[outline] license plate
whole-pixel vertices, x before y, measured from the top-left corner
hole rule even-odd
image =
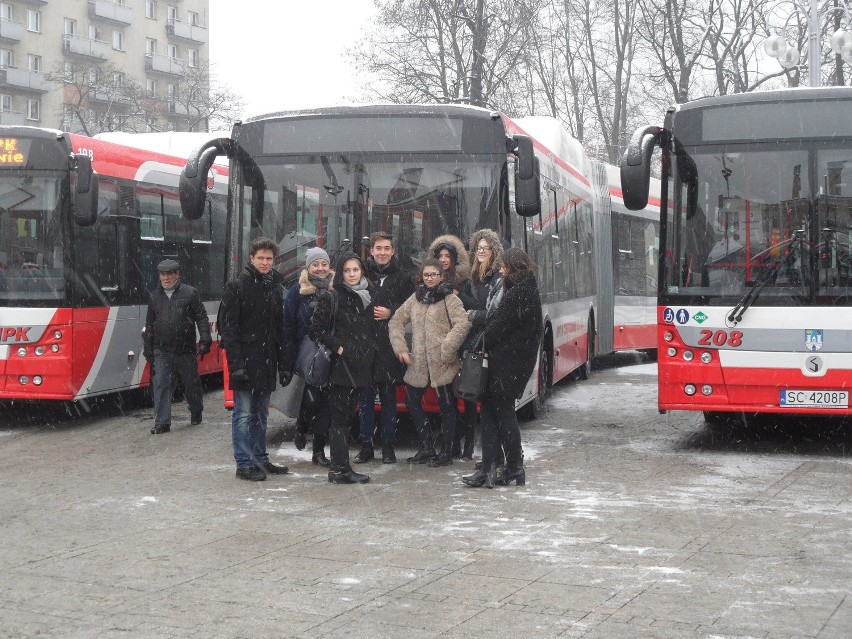
[[[780,407],[822,408],[848,408],[849,404],[849,392],[845,390],[802,390],[789,389],[780,391]]]

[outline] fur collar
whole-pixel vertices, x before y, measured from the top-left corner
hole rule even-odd
[[[299,280],[299,294],[305,296],[310,296],[316,294],[317,290],[315,285],[310,280],[308,270],[304,269],[301,274]],[[329,284],[328,288],[333,290],[333,280],[335,272],[331,269],[328,276]]]

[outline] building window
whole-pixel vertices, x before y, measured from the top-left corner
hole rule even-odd
[[[96,86],[99,84],[100,76],[100,70],[96,67],[91,67],[88,71],[88,84],[91,86]]]
[[[170,101],[173,101],[177,93],[175,84],[168,84],[167,87],[167,94]]]
[[[0,112],[10,112],[12,109],[12,96],[5,94],[0,94]]]
[[[168,49],[167,53],[169,58],[176,59],[178,56],[178,49],[177,45],[169,44],[167,48]]]
[[[157,4],[156,0],[146,0],[146,18],[152,19],[156,20],[157,16]]]
[[[125,35],[123,31],[115,30],[117,31],[113,31],[113,47],[115,50],[124,51],[125,49]]]
[[[101,28],[95,25],[89,25],[89,38],[93,40],[99,41],[103,41],[103,36]]]
[[[0,19],[7,21],[12,21],[12,6],[7,3],[0,3]]]
[[[157,87],[156,84],[156,80],[148,78],[150,79],[146,79],[146,90],[148,95],[152,97],[156,95],[156,91]]]
[[[75,70],[74,63],[65,61],[63,67],[63,77],[66,82],[72,82],[74,78]]]
[[[150,38],[146,38],[146,55],[152,55],[156,54],[157,50],[157,40]]]
[[[177,7],[169,5],[167,8],[167,20],[170,22],[175,22],[179,21],[178,18],[178,11]]]
[[[41,72],[42,68],[42,60],[41,56],[32,54],[28,54],[28,69],[33,72]]]
[[[0,48],[0,68],[14,67],[14,52],[8,49]]]
[[[69,18],[64,18],[64,35],[75,35],[77,30],[77,21]]]
[[[27,99],[27,120],[40,120],[40,101],[37,99]]]
[[[115,71],[112,75],[113,79],[113,83],[115,87],[121,87],[124,83],[125,77],[125,73]]]
[[[27,27],[28,31],[35,32],[41,32],[41,12],[36,10],[28,10],[27,15]]]
[[[190,25],[196,26],[200,26],[200,16],[198,12],[192,11],[188,11],[188,21]]]
[[[195,49],[190,49],[188,52],[188,67],[194,68],[198,66],[199,51]]]

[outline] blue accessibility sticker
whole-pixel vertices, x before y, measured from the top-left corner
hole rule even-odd
[[[663,318],[665,323],[672,324],[674,321],[674,310],[669,307],[664,308]]]
[[[679,324],[685,324],[689,321],[690,315],[688,311],[683,308],[679,308],[676,313],[676,319]]]

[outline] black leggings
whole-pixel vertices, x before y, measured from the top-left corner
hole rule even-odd
[[[511,468],[516,468],[522,465],[523,455],[521,443],[520,429],[515,410],[515,400],[511,397],[488,394],[481,401],[480,421],[482,430],[483,467],[487,468],[492,464],[499,461],[499,451],[501,444],[505,453],[507,466]]]

